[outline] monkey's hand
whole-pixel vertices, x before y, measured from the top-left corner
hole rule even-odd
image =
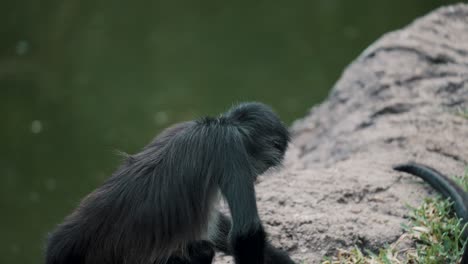
[[[278,249],[274,247],[270,244],[269,243],[266,245],[265,252],[265,264],[295,264],[295,263],[289,256],[285,251]]]
[[[263,228],[260,223],[259,225],[249,228],[242,232],[237,233],[233,230],[232,234],[230,234],[230,239],[231,248],[236,264],[264,264],[264,255],[266,235]]]
[[[190,258],[190,263],[199,264],[211,263],[215,253],[214,251],[213,244],[208,241],[201,240],[203,241],[200,241],[194,242],[188,245],[188,251]]]

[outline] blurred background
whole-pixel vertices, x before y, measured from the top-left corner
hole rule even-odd
[[[310,107],[324,99],[344,68],[371,43],[384,33],[401,27],[438,6],[457,1],[415,0],[376,0],[230,1],[202,1],[30,0],[0,2],[0,110],[2,123],[0,134],[0,263],[40,263],[45,234],[78,204],[80,199],[108,177],[120,161],[114,150],[135,153],[162,129],[173,123],[206,115],[216,115],[238,101],[257,100],[271,105],[288,124],[304,115]]]

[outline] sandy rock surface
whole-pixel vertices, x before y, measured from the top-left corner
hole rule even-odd
[[[403,162],[414,161],[430,165],[449,175],[462,175],[468,160],[468,120],[456,114],[459,109],[468,109],[468,4],[461,4],[439,9],[417,20],[405,28],[385,35],[361,54],[345,71],[325,101],[312,109],[306,117],[295,122],[292,127],[293,141],[287,154],[284,168],[279,172],[264,175],[257,187],[258,205],[262,220],[273,244],[287,250],[298,263],[319,263],[324,255],[333,255],[337,248],[349,248],[353,246],[374,250],[385,244],[394,242],[402,233],[400,224],[405,222],[409,211],[405,205],[417,205],[433,191],[414,177],[392,171],[392,165]],[[214,263],[234,263],[230,257],[218,255]]]

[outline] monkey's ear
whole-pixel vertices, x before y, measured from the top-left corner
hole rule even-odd
[[[242,122],[248,121],[255,120],[259,118],[265,118],[265,114],[273,114],[273,110],[268,106],[264,104],[257,102],[248,102],[242,103],[234,106],[223,115],[223,117],[231,121],[235,121]]]

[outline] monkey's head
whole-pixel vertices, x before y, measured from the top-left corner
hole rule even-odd
[[[251,158],[253,167],[257,174],[261,174],[270,168],[281,164],[290,139],[289,133],[287,129],[271,108],[261,103],[252,102],[250,103],[243,103],[233,107],[220,118],[225,118],[229,122],[235,124],[242,136],[242,140],[248,154]]]

